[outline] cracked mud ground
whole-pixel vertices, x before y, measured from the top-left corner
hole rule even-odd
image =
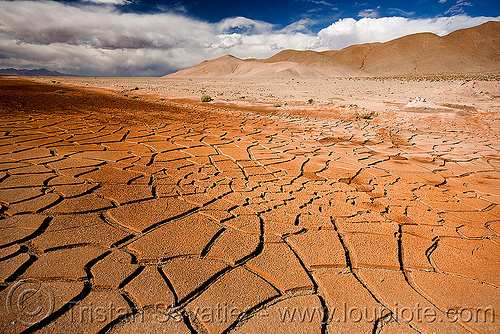
[[[8,79],[0,79],[0,200],[2,207],[0,238],[0,333],[226,333],[426,333],[499,333],[500,319],[500,190],[498,124],[471,117],[446,120],[436,117],[424,124],[405,119],[386,119],[384,124],[362,120],[317,120],[199,107],[190,108],[138,99],[126,99],[110,92]]]

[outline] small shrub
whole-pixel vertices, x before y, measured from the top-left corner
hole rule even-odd
[[[364,110],[358,113],[358,117],[364,119],[369,119],[373,118],[374,114],[374,112],[372,111]]]
[[[62,90],[57,90],[53,92],[56,94],[63,94],[66,92]]]
[[[130,95],[128,96],[132,99],[137,99],[140,97],[136,95]]]
[[[202,95],[201,98],[201,102],[208,102],[212,101],[212,100],[211,96],[207,95]]]
[[[281,104],[280,103],[276,103],[273,105],[276,109],[277,108],[281,107]]]
[[[311,97],[307,102],[310,104],[312,104],[314,101]]]

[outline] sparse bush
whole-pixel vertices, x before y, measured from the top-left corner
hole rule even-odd
[[[359,112],[358,112],[357,116],[360,118],[365,119],[372,119],[374,115],[374,112],[372,111],[367,110],[363,110]]]
[[[281,107],[281,104],[280,103],[276,103],[273,105],[276,109],[277,108]]]
[[[63,94],[66,92],[62,90],[57,90],[53,92],[56,94]]]
[[[132,99],[137,99],[140,97],[136,95],[130,95],[128,96]]]
[[[202,95],[201,98],[201,102],[211,102],[212,100],[211,96],[207,95]]]
[[[311,97],[307,102],[310,104],[312,104],[314,101]]]

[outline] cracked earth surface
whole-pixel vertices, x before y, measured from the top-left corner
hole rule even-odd
[[[415,118],[388,118],[383,121],[310,119],[199,107],[183,109],[180,105],[121,97],[109,92],[11,79],[0,79],[0,200],[2,207],[0,225],[0,332],[5,333],[336,333],[373,332],[392,333],[498,333],[500,329],[500,191],[498,119],[433,117],[419,123]]]

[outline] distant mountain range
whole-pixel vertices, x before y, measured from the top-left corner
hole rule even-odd
[[[6,75],[27,76],[71,76],[71,75],[55,71],[51,71],[45,68],[28,70],[29,69],[27,69],[26,69],[4,68],[6,69],[0,69],[0,75]]]
[[[194,67],[182,70],[165,76],[166,77],[312,77],[413,75],[474,73],[500,73],[500,22],[491,21],[472,28],[457,30],[443,37],[430,33],[421,33],[409,35],[383,43],[370,43],[350,46],[338,51],[326,51],[322,52],[285,50],[267,59],[242,59],[229,55],[212,60],[205,61]]]

